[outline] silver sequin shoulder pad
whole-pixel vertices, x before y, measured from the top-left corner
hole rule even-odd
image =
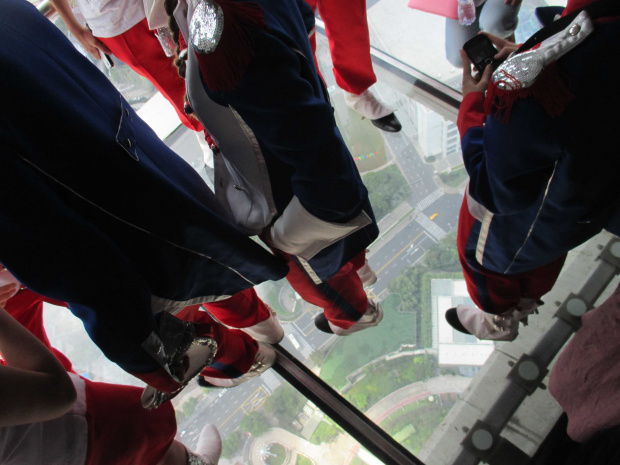
[[[205,54],[214,52],[218,45],[221,38],[224,26],[224,15],[221,7],[214,0],[199,0],[194,11],[189,25],[190,39],[192,45],[195,51]]]

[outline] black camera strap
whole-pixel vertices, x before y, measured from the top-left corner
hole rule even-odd
[[[600,0],[555,21],[548,26],[540,30],[532,36],[518,49],[516,53],[520,53],[530,49],[540,43],[568,27],[573,20],[583,11],[587,12],[592,20],[603,17],[620,15],[620,2],[617,0]]]

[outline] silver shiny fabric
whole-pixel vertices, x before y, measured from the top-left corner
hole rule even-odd
[[[217,343],[214,339],[207,337],[196,337],[189,345],[203,346],[209,348],[210,353],[207,359],[202,361],[198,367],[190,373],[186,373],[186,377],[177,390],[170,393],[160,391],[151,386],[145,388],[141,397],[142,406],[146,409],[150,410],[158,408],[161,404],[177,396],[188,384],[192,379],[201,373],[204,368],[212,364],[218,349]],[[183,353],[184,354],[189,350],[189,346]]]
[[[214,0],[200,0],[197,5],[192,16],[189,27],[190,33],[190,38],[193,48],[200,53],[207,54],[215,51],[220,40],[224,26],[224,15],[220,6]]]
[[[511,57],[499,66],[493,74],[492,78],[497,87],[504,90],[517,90],[529,87],[534,84],[538,76],[543,69],[545,64],[544,55],[537,50],[531,50]]]
[[[202,458],[190,451],[188,451],[188,459],[187,464],[190,465],[211,465],[202,459]]]

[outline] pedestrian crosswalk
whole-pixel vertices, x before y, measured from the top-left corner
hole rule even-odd
[[[416,207],[419,212],[421,212],[437,200],[444,195],[444,190],[438,189],[431,193],[426,197],[417,203]]]
[[[447,235],[447,232],[445,231],[425,215],[421,213],[416,216],[416,222],[419,224],[430,234],[438,241],[442,239]]]
[[[402,112],[397,115],[402,125],[402,133],[411,139],[415,134],[415,126],[413,122],[407,113]]]
[[[313,347],[307,342],[303,333],[299,330],[295,324],[287,325],[285,331],[287,334],[287,339],[289,334],[292,334],[294,340],[298,343],[300,347],[296,348],[302,355],[304,360],[308,358],[314,351]]]
[[[260,378],[269,390],[273,393],[282,383],[281,379],[276,376],[274,370],[269,370],[262,374]]]

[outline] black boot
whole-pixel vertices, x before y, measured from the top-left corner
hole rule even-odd
[[[378,128],[384,131],[389,132],[398,132],[402,130],[402,126],[395,114],[391,112],[391,114],[385,116],[381,118],[371,120],[372,124]]]
[[[316,327],[321,331],[326,333],[333,334],[333,332],[330,326],[328,321],[325,316],[323,312],[321,312],[315,317],[314,322]]]

